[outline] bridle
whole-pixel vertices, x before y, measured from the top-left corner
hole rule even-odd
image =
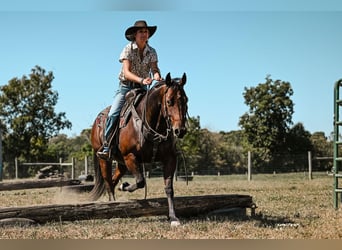
[[[166,94],[170,88],[171,87],[167,86],[163,97],[164,99],[162,103],[164,104],[162,109],[161,112],[166,122],[166,134],[162,134],[156,131],[160,124],[160,118],[161,116],[159,114],[158,121],[155,127],[157,129],[153,129],[148,122],[147,118],[146,117],[146,112],[148,105],[149,95],[151,91],[148,87],[146,94],[145,103],[145,104],[143,108],[142,115],[142,127],[146,126],[147,133],[151,135],[146,139],[148,139],[152,137],[152,141],[155,142],[160,142],[158,143],[165,141],[172,135],[171,130],[172,132],[172,127],[169,115],[168,116],[168,111],[166,101]]]

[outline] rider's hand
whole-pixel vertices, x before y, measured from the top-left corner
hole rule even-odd
[[[154,74],[154,80],[158,81],[162,81],[163,80],[159,73],[158,72]]]
[[[144,78],[142,82],[143,85],[150,85],[153,81],[153,79],[152,79],[148,77],[149,78]]]

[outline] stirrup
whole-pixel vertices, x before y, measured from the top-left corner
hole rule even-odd
[[[110,156],[109,152],[105,151],[106,152],[100,151],[98,151],[97,154],[98,157],[104,160],[109,160]]]
[[[98,150],[97,155],[98,157],[105,160],[109,160],[110,156],[110,149],[107,142]]]

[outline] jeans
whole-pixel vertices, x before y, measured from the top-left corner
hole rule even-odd
[[[125,102],[125,97],[126,93],[130,91],[132,88],[128,87],[130,86],[125,85],[120,82],[119,87],[119,88],[116,92],[112,105],[108,114],[108,117],[106,122],[105,137],[106,141],[108,142],[110,134],[112,130],[112,128],[116,120],[120,115],[121,110]]]

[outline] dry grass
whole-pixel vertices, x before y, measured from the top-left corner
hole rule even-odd
[[[252,196],[258,207],[256,217],[252,218],[248,215],[244,217],[219,216],[213,217],[203,216],[191,218],[182,218],[182,226],[175,228],[171,228],[166,217],[147,217],[131,219],[119,219],[48,223],[44,225],[38,225],[22,227],[18,226],[7,226],[0,229],[0,239],[127,239],[250,239],[342,239],[342,210],[334,211],[332,203],[332,177],[317,174],[311,182],[302,174],[285,174],[283,175],[256,175],[251,182],[246,181],[246,176],[223,176],[205,177],[195,176],[194,180],[187,187],[185,182],[175,182],[175,195],[235,194],[247,194]],[[2,207],[41,204],[70,203],[86,201],[86,194],[67,194],[59,188],[50,188],[48,189],[38,189],[0,192],[0,203]],[[157,197],[164,197],[163,182],[161,178],[148,179],[148,198]],[[134,193],[117,193],[117,200],[140,199],[144,198],[144,190],[140,190]],[[106,200],[106,196],[101,199]]]

